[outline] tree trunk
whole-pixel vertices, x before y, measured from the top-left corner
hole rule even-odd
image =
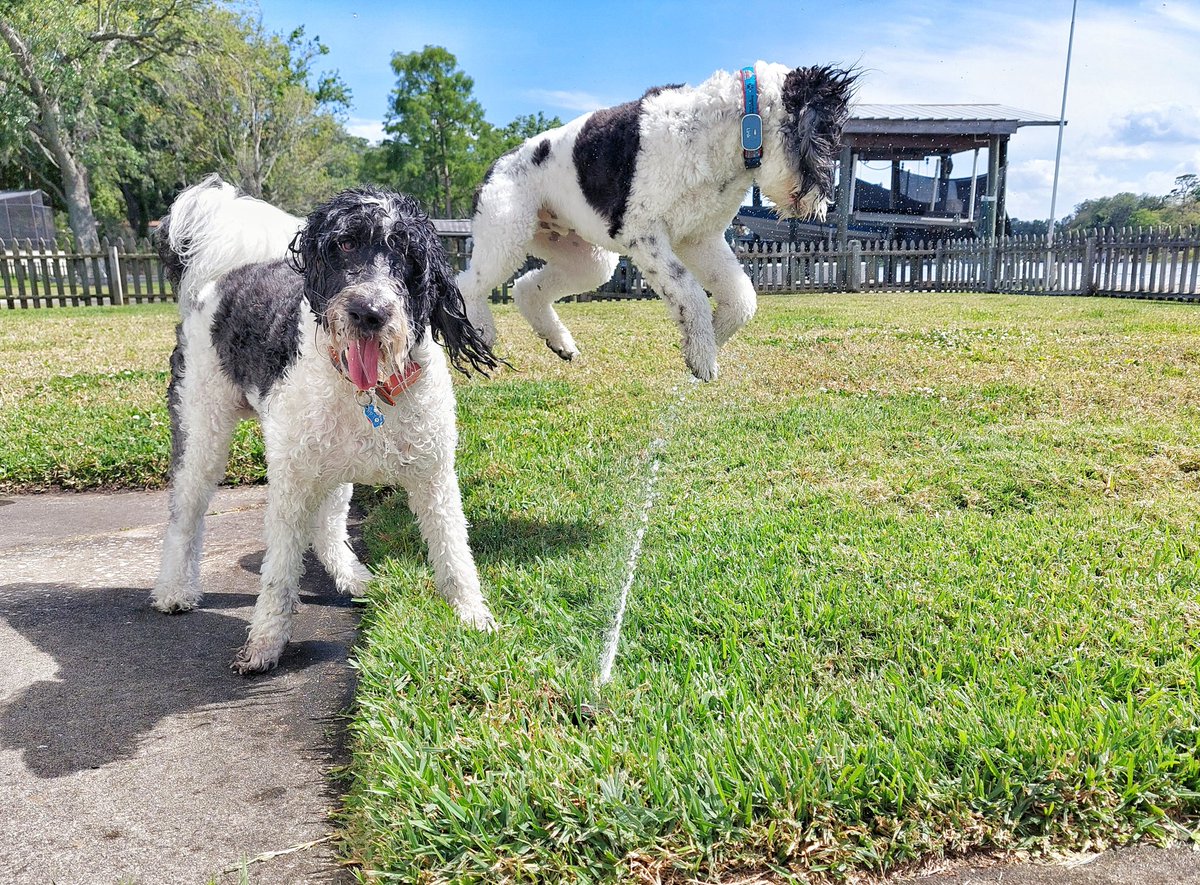
[[[97,224],[90,199],[87,170],[65,151],[58,159],[62,181],[64,197],[67,204],[69,223],[76,240],[77,248],[82,251],[98,251],[100,247]]]
[[[119,185],[126,204],[126,217],[136,237],[143,238],[148,236],[149,209],[144,191],[136,188],[132,183],[123,181]]]
[[[56,99],[47,92],[26,45],[7,20],[0,19],[0,35],[9,46],[37,110],[36,116],[30,119],[28,126],[31,136],[40,141],[51,154],[62,178],[62,191],[67,205],[70,225],[76,239],[77,247],[84,250],[98,250],[100,245],[97,225],[90,199],[87,170],[74,156],[69,135],[63,128],[60,109]]]

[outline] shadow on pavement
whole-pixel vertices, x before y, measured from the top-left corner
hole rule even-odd
[[[288,688],[285,676],[327,661],[343,661],[348,642],[332,640],[292,641],[285,650],[278,668],[264,677],[246,680],[231,673],[228,665],[246,637],[246,619],[220,610],[252,606],[255,594],[215,593],[206,596],[201,609],[169,617],[150,607],[146,588],[96,588],[57,584],[12,584],[0,586],[0,618],[58,664],[55,678],[28,685],[0,707],[0,747],[22,751],[25,764],[38,777],[55,778],[137,755],[140,740],[166,716],[249,699],[268,703],[270,694]],[[350,606],[344,599],[301,592],[305,605]]]

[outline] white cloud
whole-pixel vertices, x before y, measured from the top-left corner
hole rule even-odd
[[[1200,79],[1200,40],[1200,3],[1157,2],[1140,6],[1081,4],[1075,33],[1057,207],[1060,218],[1083,200],[1122,191],[1166,193],[1179,173],[1200,171],[1200,113],[1196,110]],[[1069,26],[1069,5],[1056,3],[1056,13],[1030,18],[1020,5],[1001,7],[962,6],[936,26],[914,16],[883,31],[878,46],[861,47],[861,65],[867,70],[858,100],[866,102],[936,102],[999,103],[1056,116],[1059,109]],[[1008,210],[1015,217],[1032,218],[1048,216],[1057,128],[1025,126],[1011,139]]]
[[[382,121],[351,117],[346,126],[346,130],[353,136],[367,139],[370,144],[379,144],[386,136]]]
[[[534,89],[527,92],[527,96],[552,108],[562,109],[581,113],[593,111],[610,105],[611,103],[599,98],[591,93],[583,91]]]

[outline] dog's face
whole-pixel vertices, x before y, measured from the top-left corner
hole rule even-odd
[[[351,380],[360,390],[374,389],[381,368],[388,373],[401,369],[428,328],[446,348],[454,367],[466,372],[466,363],[480,372],[497,366],[497,360],[466,318],[463,301],[432,223],[412,197],[369,187],[347,190],[314,210],[291,246],[293,266],[303,274],[308,302],[321,325],[329,331],[335,352],[341,354]]]
[[[824,66],[795,69],[787,73],[782,85],[782,101],[785,113],[780,129],[781,151],[767,153],[764,160],[763,190],[776,205],[781,216],[824,220],[827,207],[834,197],[834,170],[839,157],[843,129],[849,116],[849,107],[856,79],[854,72]]]

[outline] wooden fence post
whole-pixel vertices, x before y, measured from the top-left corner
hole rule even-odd
[[[118,250],[116,244],[109,244],[108,249],[108,272],[111,304],[119,306],[124,304],[123,284]]]
[[[1090,235],[1085,238],[1085,247],[1083,265],[1081,271],[1080,286],[1081,294],[1091,295],[1096,293],[1098,287],[1097,282],[1098,275],[1096,265],[1097,250],[1095,236]]]
[[[849,263],[847,281],[849,291],[854,292],[860,291],[862,287],[862,270],[861,266],[862,246],[860,240],[852,240],[849,245]]]

